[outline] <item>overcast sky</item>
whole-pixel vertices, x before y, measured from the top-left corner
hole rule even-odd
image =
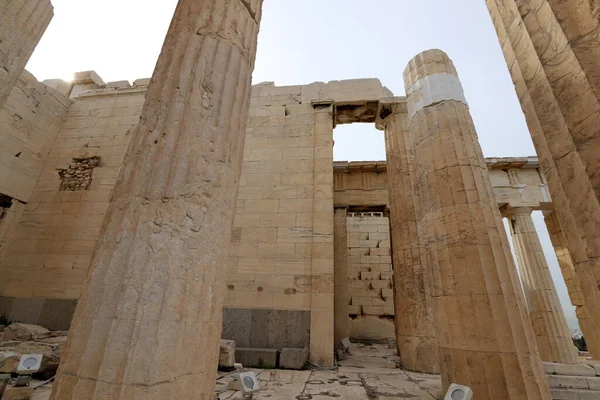
[[[532,156],[535,152],[489,16],[482,0],[374,0],[367,2],[360,0],[265,0],[254,78],[254,82],[273,81],[278,85],[306,84],[311,82],[376,77],[396,95],[404,95],[402,73],[409,60],[421,51],[432,48],[440,48],[448,53],[458,69],[486,157]],[[176,0],[53,0],[55,17],[27,67],[38,79],[67,78],[75,71],[95,70],[106,82],[150,77],[176,4]],[[385,160],[383,136],[372,124],[355,124],[336,127],[334,156],[336,160]],[[571,328],[577,328],[577,321],[540,213],[534,217]]]

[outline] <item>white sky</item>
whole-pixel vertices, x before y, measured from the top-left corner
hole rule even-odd
[[[333,80],[376,77],[397,95],[404,95],[402,73],[409,60],[421,51],[432,48],[440,48],[448,53],[458,69],[486,157],[536,155],[489,16],[483,1],[469,0],[374,0],[367,2],[360,0],[265,0],[254,78],[254,82],[273,81],[279,86]],[[67,78],[74,72],[94,69],[106,82],[151,77],[177,0],[53,0],[55,17],[27,67],[38,79]],[[342,125],[336,129],[334,156],[336,160],[385,160],[383,135],[371,124]],[[577,322],[540,212],[534,217],[570,327],[577,328]]]

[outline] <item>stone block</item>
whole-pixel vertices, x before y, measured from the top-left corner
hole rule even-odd
[[[131,85],[128,81],[124,80],[122,81],[118,81],[108,82],[106,85],[107,88],[116,88],[114,89],[123,88],[129,88],[132,86]]]
[[[568,364],[552,363],[554,371],[551,373],[556,375],[573,376],[589,376],[593,377],[596,376],[596,372],[594,368],[588,365],[584,364]],[[544,363],[545,365],[548,363]]]
[[[219,368],[230,368],[234,367],[235,359],[235,349],[236,345],[235,341],[231,340],[222,340],[221,341],[219,357]]]
[[[299,370],[303,368],[307,361],[309,356],[309,350],[305,348],[306,349],[292,348],[285,348],[281,350],[279,362],[279,368],[286,369]]]
[[[33,387],[15,387],[7,386],[4,391],[2,398],[2,400],[28,400],[32,398],[33,392]]]
[[[235,355],[236,362],[241,363],[244,367],[265,368],[277,368],[278,349],[245,348],[236,348]]]
[[[40,315],[40,317],[37,323],[42,326],[53,331],[58,330],[69,330],[77,304],[77,300],[65,299],[46,299]]]
[[[587,361],[587,363],[590,367],[594,368],[595,372],[596,372],[596,376],[600,376],[600,362],[596,361]]]
[[[41,298],[24,298],[18,297],[13,300],[9,316],[9,320],[32,324],[37,324],[45,302],[45,299]]]
[[[138,79],[134,80],[133,85],[134,87],[143,86],[148,86],[150,82],[151,78],[141,78],[143,79]]]
[[[25,324],[19,323],[13,323],[4,329],[3,334],[4,340],[17,340],[24,341],[31,340],[40,335],[43,335],[49,333],[49,330],[40,326],[36,325]]]
[[[560,388],[583,389],[588,389],[588,383],[586,377],[571,376],[549,375],[547,378],[550,388]]]
[[[4,351],[0,353],[0,374],[7,374],[14,373],[18,366],[20,360],[20,356],[18,353],[11,351]]]
[[[552,400],[595,400],[600,398],[600,391],[587,390],[565,389],[551,389]]]
[[[74,73],[72,81],[73,84],[88,84],[105,85],[105,83],[99,75],[94,71],[84,71],[80,72]]]
[[[600,377],[587,377],[586,379],[588,384],[588,388],[591,389],[596,390],[600,390]]]
[[[257,309],[223,308],[223,329],[222,338],[235,341],[237,347],[254,348],[301,348],[309,346],[310,328],[310,311]]]

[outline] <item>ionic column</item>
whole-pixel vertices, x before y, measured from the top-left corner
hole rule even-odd
[[[409,131],[415,157],[415,193],[423,211],[422,222],[423,238],[433,273],[433,294],[436,335],[440,353],[443,388],[454,382],[472,387],[475,399],[551,399],[517,275],[500,214],[492,190],[487,169],[458,76],[453,64],[446,54],[438,50],[429,50],[412,59],[404,74],[408,101]]]
[[[53,16],[53,8],[50,0],[0,0],[0,109],[1,109],[22,72],[50,22]]]
[[[104,236],[96,250],[91,273],[76,311],[51,398],[55,400],[82,399],[213,399],[220,341],[223,294],[228,260],[227,252],[237,195],[262,1],[258,0],[180,0],[147,93],[139,124],[132,133],[133,137],[104,225]]]
[[[533,209],[525,207],[506,210],[505,214],[509,220],[513,241],[518,251],[518,258],[529,314],[540,352],[543,361],[568,364],[578,363],[578,355],[572,341],[571,336],[549,268],[537,233],[531,215]]]
[[[348,308],[349,304],[348,293],[348,251],[347,228],[347,208],[336,208],[334,216],[334,319],[335,323],[334,328],[334,345],[335,349],[341,348],[340,341],[345,338],[349,338],[349,321]]]
[[[414,169],[415,156],[409,136],[407,124],[407,108],[405,99],[398,99],[382,106],[385,114],[390,114],[382,122],[385,132],[388,175],[388,186],[390,206],[390,223],[393,260],[394,297],[397,350],[406,370],[430,373],[439,373],[439,360],[436,341],[431,293],[431,269],[427,261],[420,228],[421,208],[414,194],[414,186],[415,182]]]
[[[600,359],[600,333],[591,319],[581,289],[581,284],[579,278],[576,273],[570,253],[566,244],[566,241],[556,211],[544,212],[544,217],[547,229],[567,288],[572,305],[576,307],[576,313],[580,328],[586,340],[588,350],[594,359]]]

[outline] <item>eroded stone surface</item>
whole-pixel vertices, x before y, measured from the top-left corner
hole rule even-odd
[[[50,22],[53,16],[53,7],[50,0],[19,0],[13,1],[3,0],[0,5],[0,109],[1,109],[38,43]]]
[[[435,335],[432,295],[432,275],[423,239],[423,233],[420,227],[423,211],[414,189],[417,178],[415,174],[415,155],[408,128],[408,117],[405,99],[397,99],[392,103],[382,105],[392,114],[384,121],[389,182],[390,214],[390,223],[393,247],[394,273],[394,294],[396,337],[398,351],[405,369],[413,371],[432,373],[439,373],[439,360]]]
[[[142,110],[105,222],[105,235],[97,251],[87,288],[78,305],[52,395],[55,400],[107,398],[122,399],[209,398],[214,389],[219,350],[224,283],[227,261],[226,245],[229,241],[241,168],[244,137],[262,1],[231,0],[211,1],[181,0],[178,4]]]
[[[549,184],[558,217],[580,282],[586,309],[578,314],[586,314],[587,332],[599,332],[600,320],[600,292],[598,288],[600,281],[600,160],[598,126],[600,103],[598,99],[598,78],[589,56],[598,50],[578,46],[597,39],[596,9],[590,10],[591,4],[582,1],[562,2],[552,0],[518,1],[486,0],[538,155]]]
[[[432,267],[434,310],[437,342],[439,346],[442,377],[445,389],[451,383],[465,384],[473,389],[475,398],[496,399],[550,399],[550,393],[547,385],[537,347],[499,211],[495,203],[480,145],[468,108],[464,103],[451,99],[426,105],[409,122],[410,140],[418,157],[415,161],[415,192],[423,210],[422,221],[423,239]],[[412,87],[415,82],[430,74],[445,73],[458,76],[453,64],[444,52],[430,49],[411,60],[404,74],[406,89]],[[408,96],[409,107],[422,96],[418,90]]]
[[[552,362],[568,364],[574,364],[578,362],[578,352],[573,343],[571,336],[545,256],[531,216],[533,209],[525,207],[519,208],[509,208],[503,213],[508,217],[514,245],[516,252],[528,310],[542,360]]]

